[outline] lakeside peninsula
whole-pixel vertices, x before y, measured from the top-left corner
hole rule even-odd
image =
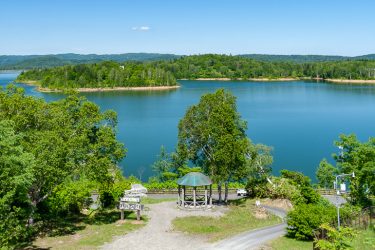
[[[38,86],[38,91],[47,92],[58,92],[70,89],[74,89],[80,92],[109,91],[138,90],[161,90],[178,88],[177,79],[209,81],[209,80],[222,81],[238,80],[243,81],[285,81],[308,80],[322,80],[334,83],[367,84],[375,84],[375,60],[367,60],[333,61],[304,63],[286,62],[267,62],[236,56],[209,54],[204,55],[184,56],[177,59],[148,62],[131,62],[119,63],[111,61],[89,64],[69,65],[43,69],[35,69],[22,72],[15,81]]]

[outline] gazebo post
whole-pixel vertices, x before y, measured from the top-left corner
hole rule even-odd
[[[185,186],[183,186],[182,191],[182,201],[181,205],[184,209],[185,207]]]
[[[210,186],[210,206],[212,206],[212,183]]]
[[[181,187],[182,186],[178,185],[178,204],[177,202],[178,206],[180,206],[181,194]]]
[[[208,194],[207,190],[207,186],[205,186],[205,207],[207,210],[207,192]]]
[[[194,186],[193,191],[193,203],[195,209],[196,207],[196,186]]]

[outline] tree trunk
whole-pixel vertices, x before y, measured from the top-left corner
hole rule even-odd
[[[227,205],[228,201],[228,182],[225,182],[225,192],[224,201]]]
[[[222,188],[221,183],[218,183],[218,190],[219,200],[218,198],[219,205],[221,203],[222,199],[222,190],[221,186]]]

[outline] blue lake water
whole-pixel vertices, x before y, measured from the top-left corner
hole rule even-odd
[[[139,169],[145,169],[142,178],[145,182],[153,173],[150,167],[157,157],[162,144],[169,151],[173,151],[177,141],[177,125],[189,106],[198,102],[201,95],[222,88],[229,90],[238,98],[238,109],[242,116],[248,123],[248,136],[256,143],[262,143],[273,147],[273,154],[274,158],[273,171],[276,175],[283,168],[300,171],[314,179],[316,169],[321,159],[326,158],[331,161],[331,154],[339,152],[333,143],[341,133],[355,133],[363,141],[375,135],[375,86],[357,85],[341,85],[303,81],[279,82],[229,82],[207,81],[180,81],[181,89],[166,91],[84,93],[86,97],[100,106],[102,110],[113,109],[118,113],[119,122],[118,131],[118,139],[123,142],[128,150],[127,156],[121,165],[126,176],[131,174],[139,176]],[[43,98],[49,101],[61,98],[62,94],[39,93],[32,87],[19,84],[26,89],[27,94]],[[4,86],[16,78],[17,73],[2,73],[0,77],[0,86]]]

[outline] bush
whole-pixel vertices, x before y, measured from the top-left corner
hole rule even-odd
[[[299,240],[312,240],[314,235],[313,234],[313,230],[317,229],[321,224],[325,223],[329,223],[334,220],[336,215],[335,208],[327,202],[321,202],[317,204],[300,204],[295,207],[295,209],[288,213],[287,218],[288,227],[287,230],[288,236],[295,238]]]
[[[159,182],[153,179],[149,183],[145,183],[144,186],[149,190],[155,190],[172,189],[177,189],[178,187],[178,185],[176,181],[171,181]]]
[[[273,185],[265,180],[250,179],[246,187],[247,191],[251,197],[265,198],[278,199],[286,199],[290,200],[294,204],[311,203],[315,203],[319,202],[320,198],[319,194],[310,186],[301,186],[286,178],[273,177],[272,179]]]
[[[88,201],[88,197],[90,197],[92,191],[95,187],[94,183],[87,180],[81,180],[79,181],[68,181],[55,188],[52,195],[47,201],[48,206],[51,210],[51,212],[56,213],[79,213],[83,207],[89,205]]]
[[[318,228],[321,230],[325,231],[326,233],[327,238],[316,241],[316,247],[321,250],[335,250],[348,249],[352,249],[350,242],[355,236],[356,235],[353,229],[352,228],[348,228],[342,227],[339,232],[334,228],[330,226],[327,224],[323,224]]]

